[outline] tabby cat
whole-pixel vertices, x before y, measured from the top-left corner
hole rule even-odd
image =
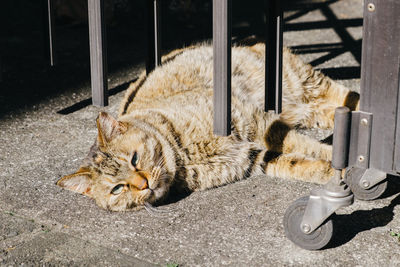
[[[76,173],[60,178],[57,185],[93,198],[99,206],[112,211],[133,210],[160,204],[172,192],[202,190],[219,186],[260,174],[317,183],[325,183],[334,174],[330,164],[332,147],[296,132],[294,126],[332,128],[334,111],[337,106],[345,105],[355,110],[358,104],[358,94],[350,91],[307,65],[285,48],[283,54],[283,112],[279,115],[263,112],[264,94],[264,71],[265,45],[259,43],[251,46],[240,46],[232,48],[232,134],[228,136],[214,136],[213,131],[213,51],[210,45],[205,44],[174,51],[163,58],[163,64],[147,76],[143,74],[129,88],[121,104],[118,120],[102,111],[97,118],[98,136],[88,155]]]

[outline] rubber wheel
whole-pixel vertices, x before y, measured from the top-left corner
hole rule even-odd
[[[307,196],[299,199],[292,203],[286,211],[284,217],[284,224],[285,234],[288,239],[298,246],[304,249],[311,250],[316,250],[324,248],[328,244],[332,237],[333,231],[333,223],[331,217],[326,220],[320,227],[310,234],[306,234],[302,232],[301,227],[301,222],[303,218],[308,201],[309,197]]]
[[[365,189],[360,186],[359,183],[365,171],[365,169],[354,167],[353,167],[348,170],[347,170],[345,179],[346,183],[350,188],[356,198],[360,200],[365,200],[365,201],[377,199],[378,198],[386,191],[387,187],[387,180],[385,180],[372,187],[368,189]]]

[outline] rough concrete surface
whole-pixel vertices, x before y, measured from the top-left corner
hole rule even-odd
[[[282,222],[285,210],[295,199],[308,194],[315,185],[263,176],[256,177],[211,190],[194,193],[174,203],[165,206],[173,211],[165,217],[154,217],[145,211],[121,213],[108,212],[99,208],[88,198],[59,188],[54,184],[61,176],[73,172],[86,154],[96,135],[95,119],[100,109],[115,114],[124,92],[111,96],[109,106],[105,108],[87,106],[64,116],[56,112],[87,98],[90,91],[88,86],[82,86],[80,90],[43,99],[36,104],[5,113],[0,120],[0,265],[9,266],[25,265],[130,266],[148,266],[173,264],[183,266],[400,266],[400,240],[391,234],[400,232],[400,184],[394,177],[387,194],[381,199],[370,202],[355,201],[354,205],[338,210],[333,243],[327,249],[320,251],[307,251],[297,247],[285,238]],[[290,46],[296,51],[302,51],[302,46],[317,44],[344,44],[344,51],[329,57],[329,51],[305,51],[301,56],[354,90],[359,90],[359,75],[346,72],[359,66],[355,49],[361,36],[361,25],[347,26],[334,20],[362,19],[362,0],[343,0],[324,5],[320,8],[312,9],[297,16],[295,11],[288,11],[285,16],[291,19],[286,23],[303,25],[303,29],[289,28],[284,35],[285,45]],[[111,76],[112,84],[116,85],[128,81],[142,69],[140,65],[129,69],[130,78],[126,78],[125,72],[115,73]],[[329,133],[315,130],[305,132],[322,139]],[[322,23],[328,16],[331,22],[327,28]],[[322,62],[317,61],[322,57],[327,59]]]

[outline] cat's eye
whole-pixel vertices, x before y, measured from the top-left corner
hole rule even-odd
[[[135,151],[132,157],[131,162],[132,166],[136,167],[139,161],[139,156],[137,152]]]
[[[118,184],[118,185],[114,187],[111,191],[111,194],[117,195],[121,193],[122,193],[123,190],[125,185],[123,184]]]

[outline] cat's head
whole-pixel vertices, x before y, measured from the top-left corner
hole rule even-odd
[[[122,121],[118,121],[102,111],[97,119],[98,136],[96,141],[77,172],[60,179],[56,184],[62,187],[93,198],[99,206],[109,210],[120,211],[139,209],[147,204],[152,204],[164,198],[167,194],[175,172],[174,166],[169,163],[168,157],[173,156],[171,151],[165,145],[161,137],[151,130],[135,126],[134,120],[130,121],[129,118]]]

